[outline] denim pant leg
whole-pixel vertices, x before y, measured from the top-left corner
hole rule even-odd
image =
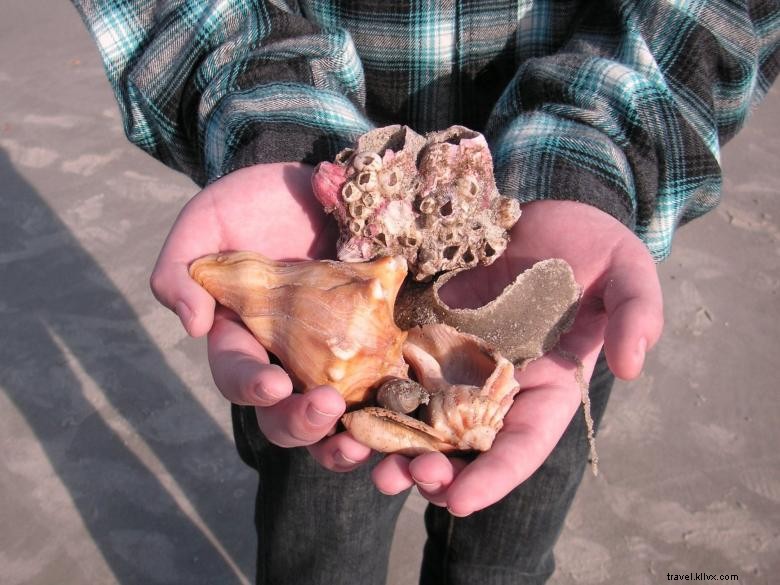
[[[580,482],[589,454],[584,418],[581,410],[575,416],[556,447],[544,464],[530,478],[501,501],[486,509],[465,518],[453,518],[445,509],[428,505],[425,516],[427,534],[420,585],[462,585],[478,583],[482,585],[534,585],[544,583],[554,571],[553,547],[559,535],[565,518]],[[602,356],[594,371],[590,387],[592,415],[597,426],[602,418],[614,379]]]
[[[323,469],[304,448],[283,449],[270,443],[260,434],[253,408],[233,406],[233,423],[237,446],[243,460],[258,471],[259,483],[255,508],[255,520],[258,537],[257,583],[264,585],[328,585],[385,584],[390,549],[395,524],[408,492],[395,496],[386,496],[377,491],[370,479],[371,470],[378,459],[349,473],[336,473]]]

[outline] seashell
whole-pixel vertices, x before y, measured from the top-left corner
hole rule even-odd
[[[468,199],[476,197],[481,191],[479,183],[475,177],[470,175],[465,175],[458,179],[456,184],[457,186],[457,191],[459,196],[464,199]]]
[[[503,198],[496,203],[495,221],[497,226],[506,230],[509,230],[517,221],[521,213],[519,201],[515,199]]]
[[[363,194],[362,198],[362,202],[365,207],[371,209],[377,206],[381,198],[380,194],[376,193],[368,192]]]
[[[351,203],[360,200],[363,196],[363,192],[352,182],[346,182],[344,186],[341,191],[343,200],[347,203]]]
[[[357,440],[376,450],[384,452],[399,452],[408,455],[437,450],[446,453],[460,451],[485,451],[490,448],[520,387],[514,377],[514,366],[484,341],[443,324],[431,324],[411,329],[403,348],[404,356],[411,366],[418,381],[431,394],[427,406],[422,407],[420,420],[381,408],[370,408],[346,414],[342,419],[345,426]]]
[[[436,208],[436,200],[432,197],[426,197],[420,202],[419,209],[422,214],[428,215],[434,212]]]
[[[351,159],[352,165],[357,172],[366,171],[377,171],[381,169],[382,165],[382,158],[376,153],[368,151],[364,151],[355,154]]]
[[[481,134],[460,126],[422,136],[403,126],[389,126],[368,132],[359,138],[356,147],[338,154],[334,163],[325,162],[318,165],[312,179],[314,193],[327,212],[335,215],[341,229],[336,253],[340,260],[350,262],[366,261],[380,255],[398,255],[405,257],[415,281],[428,281],[441,272],[491,264],[505,250],[508,240],[507,232],[520,216],[519,202],[501,196],[496,189],[491,155],[486,141]],[[353,188],[370,195],[368,203],[364,198],[360,217],[378,228],[371,241],[349,229],[351,219],[355,217],[348,206],[359,200]],[[452,245],[446,235],[452,226],[471,225],[467,242],[456,242],[457,248],[444,251]],[[404,235],[416,227],[419,237],[409,238]]]
[[[411,284],[404,287],[396,303],[395,316],[397,324],[404,329],[428,323],[444,323],[485,340],[519,368],[541,356],[556,345],[561,335],[572,326],[582,291],[575,279],[571,267],[563,259],[549,259],[540,262],[522,273],[494,300],[479,308],[451,308],[440,299],[439,291],[457,272],[446,273],[432,284]]]
[[[378,388],[376,396],[376,402],[382,407],[397,412],[405,414],[413,412],[422,404],[428,404],[430,396],[423,386],[413,380],[402,378],[393,378],[386,381]]]
[[[370,401],[376,388],[388,377],[405,377],[408,369],[402,357],[402,346],[406,336],[393,322],[393,308],[397,293],[407,273],[406,261],[399,257],[386,257],[372,262],[352,264],[329,261],[277,262],[252,252],[235,252],[206,256],[195,261],[190,267],[190,275],[220,303],[236,312],[248,328],[266,349],[278,357],[297,389],[304,391],[323,384],[332,385],[342,394],[349,407]]]
[[[378,174],[378,179],[380,186],[380,190],[387,194],[394,195],[400,192],[402,186],[403,172],[400,168],[396,168],[388,170],[384,170]]]
[[[358,201],[354,201],[349,204],[348,208],[350,216],[356,219],[365,219],[370,213],[370,209],[363,204],[362,200]]]
[[[359,189],[365,192],[370,192],[377,188],[378,182],[376,173],[368,170],[359,173],[355,179],[355,183]]]
[[[421,418],[459,450],[466,451],[472,450],[485,451],[492,445],[495,435],[502,426],[504,417],[520,388],[514,377],[515,366],[479,337],[463,333],[445,324],[434,324],[410,329],[402,353],[421,385],[432,394]]]
[[[341,421],[355,439],[377,451],[385,453],[397,453],[411,457],[430,452],[454,453],[458,450],[452,445],[431,426],[410,416],[380,407],[368,407],[349,412],[343,415]]]
[[[353,234],[358,235],[362,234],[365,223],[363,219],[353,219],[349,224],[349,229]]]

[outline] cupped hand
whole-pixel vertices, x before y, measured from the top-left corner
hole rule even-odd
[[[586,204],[564,201],[538,201],[523,206],[523,214],[512,231],[510,245],[502,257],[489,267],[467,271],[453,279],[440,292],[443,300],[453,307],[477,307],[495,298],[516,275],[537,261],[549,258],[563,258],[572,266],[576,279],[584,289],[582,300],[572,329],[560,340],[559,351],[552,351],[515,374],[521,388],[491,449],[469,463],[436,453],[423,455],[412,460],[398,455],[386,457],[373,471],[374,484],[384,493],[397,493],[414,485],[431,503],[447,507],[454,515],[465,516],[495,503],[528,478],[545,460],[561,437],[581,402],[581,389],[576,377],[576,366],[568,356],[573,356],[583,364],[585,380],[589,379],[600,351],[604,348],[610,370],[621,379],[633,379],[640,374],[646,352],[660,338],[663,322],[662,296],[654,262],[642,242],[628,229],[608,214]]]
[[[305,394],[292,393],[292,383],[281,367],[270,363],[268,354],[234,314],[220,306],[217,311],[213,298],[190,277],[188,269],[191,262],[204,255],[231,250],[252,250],[276,260],[311,259],[332,255],[335,248],[336,229],[310,191],[312,168],[301,164],[287,163],[251,166],[234,172],[207,186],[184,207],[174,223],[159,256],[150,280],[152,291],[159,301],[177,314],[189,334],[198,337],[208,333],[208,355],[215,383],[224,396],[233,403],[255,406],[260,429],[271,442],[286,447],[309,445],[314,456],[326,467],[336,470],[351,469],[369,457],[370,450],[343,433],[324,440],[344,412],[345,404],[339,392],[324,385]]]

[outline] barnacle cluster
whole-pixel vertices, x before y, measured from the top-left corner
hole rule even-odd
[[[416,281],[424,281],[441,272],[491,264],[503,251],[508,243],[507,231],[518,219],[520,212],[518,200],[503,197],[498,193],[493,176],[492,160],[486,141],[481,134],[460,126],[422,136],[407,127],[391,126],[372,131],[360,138],[356,149],[343,150],[334,161],[319,164],[313,179],[314,192],[327,211],[335,216],[340,226],[337,254],[340,260],[350,262],[369,260],[378,256],[404,256]]]

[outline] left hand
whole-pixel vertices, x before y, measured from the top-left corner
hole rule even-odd
[[[511,233],[511,242],[505,253],[492,266],[468,271],[450,281],[440,292],[443,300],[453,307],[480,306],[495,298],[515,276],[541,259],[562,258],[572,266],[577,281],[583,288],[584,294],[572,329],[561,338],[559,348],[582,361],[586,381],[590,377],[603,345],[610,369],[617,377],[628,380],[640,375],[646,352],[660,338],[663,322],[662,297],[655,265],[645,246],[632,232],[611,216],[589,205],[566,201],[538,201],[523,206],[523,214]],[[552,351],[515,374],[521,388],[491,449],[469,463],[433,452],[411,459],[398,455],[389,455],[373,471],[374,484],[384,493],[394,494],[415,485],[423,496],[436,505],[445,506],[456,516],[465,516],[495,503],[528,478],[544,461],[556,445],[581,403],[581,389],[575,378],[575,365]]]

